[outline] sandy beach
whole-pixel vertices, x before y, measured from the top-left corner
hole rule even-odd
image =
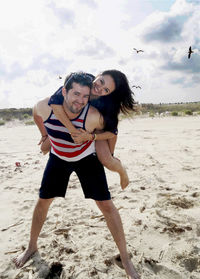
[[[115,156],[121,159],[127,169],[131,183],[123,192],[120,187],[118,174],[106,170],[109,187],[113,200],[121,215],[127,240],[129,251],[132,255],[132,259],[142,279],[200,279],[200,148],[200,116],[186,117],[140,118],[121,120],[119,127],[119,134]],[[22,252],[28,243],[32,214],[38,195],[41,179],[48,155],[42,155],[37,144],[40,136],[36,126],[26,126],[19,122],[6,124],[0,127],[0,185],[1,189],[0,202],[0,279],[59,278],[49,274],[51,266],[56,263],[62,264],[63,268],[60,278],[68,279],[72,278],[85,279],[89,278],[110,279],[121,279],[126,278],[125,272],[113,263],[113,257],[119,253],[100,213],[93,200],[85,200],[77,176],[72,174],[65,199],[57,198],[52,205],[38,242],[39,252],[20,269],[16,269],[10,259]]]

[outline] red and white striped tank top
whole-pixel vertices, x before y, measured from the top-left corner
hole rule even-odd
[[[77,161],[95,152],[95,145],[93,141],[87,141],[81,144],[78,144],[74,143],[70,135],[68,130],[56,117],[53,113],[53,111],[52,111],[49,117],[44,123],[51,143],[51,153],[52,153],[61,159],[68,161]],[[90,104],[87,104],[85,108],[84,107],[78,117],[72,120],[71,121],[73,125],[77,128],[80,128],[85,129],[85,122],[88,111]]]

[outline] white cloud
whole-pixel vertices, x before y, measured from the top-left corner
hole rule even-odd
[[[36,0],[31,2],[24,0],[14,1],[6,0],[0,11],[0,33],[1,37],[0,54],[0,73],[1,77],[0,90],[0,107],[12,107],[31,106],[38,98],[52,94],[62,82],[58,79],[58,75],[65,75],[71,71],[82,70],[96,74],[105,69],[115,68],[125,72],[130,80],[131,84],[138,84],[142,86],[142,90],[136,93],[138,100],[144,102],[159,102],[163,100],[191,100],[198,97],[199,88],[198,83],[200,44],[200,8],[194,1],[176,0],[170,9],[160,10],[155,8],[156,2],[149,1],[123,0],[104,0],[100,1],[94,0],[58,0]],[[192,55],[191,61],[187,59],[187,52],[190,45],[194,48],[196,53]],[[144,49],[144,53],[137,54],[133,51],[133,47]],[[183,84],[188,86],[185,90]]]

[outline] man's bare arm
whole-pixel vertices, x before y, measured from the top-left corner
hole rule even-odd
[[[38,102],[33,108],[33,117],[36,124],[41,134],[41,139],[39,143],[40,144],[45,141],[48,135],[47,136],[47,132],[43,122],[44,121],[49,117],[51,110],[49,106],[48,105],[48,98],[47,98],[43,100]]]

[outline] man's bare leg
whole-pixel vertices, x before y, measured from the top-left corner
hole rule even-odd
[[[135,269],[129,256],[127,250],[126,246],[126,242],[123,228],[120,216],[117,209],[116,208],[111,200],[106,200],[108,201],[96,201],[96,203],[99,208],[102,212],[104,216],[107,223],[107,225],[110,231],[119,250],[122,263],[127,275],[129,279],[140,279],[140,277]]]
[[[117,172],[118,172],[120,176],[120,180],[121,188],[124,189],[128,186],[129,182],[129,179],[127,173],[120,160],[112,156],[112,154],[114,150],[114,148],[112,148],[110,142],[112,139],[108,141],[104,140],[98,141],[95,143],[97,155],[100,162],[107,168],[112,171]]]
[[[37,241],[41,230],[44,223],[45,222],[49,207],[53,200],[54,199],[41,199],[39,198],[34,210],[33,214],[31,230],[30,237],[30,239],[28,247],[23,253],[13,259],[13,261],[15,264],[17,268],[21,268],[30,258],[37,250]]]

